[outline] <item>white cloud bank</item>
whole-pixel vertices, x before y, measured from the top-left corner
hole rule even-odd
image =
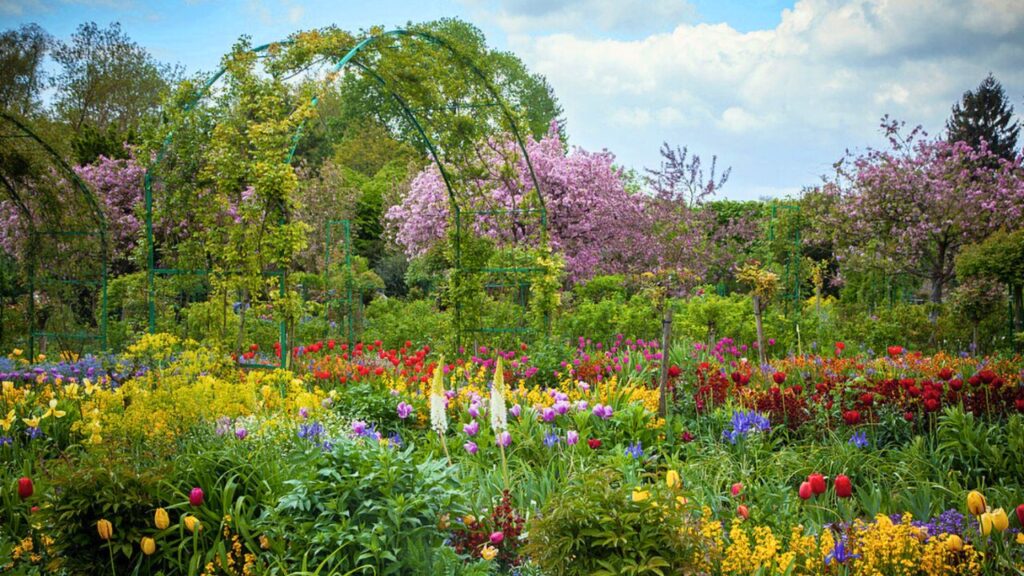
[[[883,113],[924,125],[932,132],[940,131],[953,103],[991,72],[1000,80],[1019,113],[1024,111],[1024,0],[802,0],[783,12],[776,28],[742,33],[725,24],[686,23],[690,10],[683,2],[645,2],[621,0],[613,10],[605,0],[576,0],[558,6],[536,0],[468,1],[508,33],[510,46],[536,71],[548,77],[565,108],[573,141],[592,148],[609,147],[630,164],[654,166],[660,140],[683,144],[702,154],[717,153],[724,163],[734,165],[734,176],[746,189],[733,191],[735,196],[750,197],[755,190],[790,189],[814,182],[846,148],[878,143],[877,124]],[[576,14],[591,14],[604,30],[663,25],[665,5],[676,6],[674,28],[628,40],[603,39],[592,35],[594,24]],[[530,33],[534,28],[551,29],[550,33]]]

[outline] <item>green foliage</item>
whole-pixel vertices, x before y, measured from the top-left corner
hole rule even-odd
[[[412,341],[414,348],[428,343],[433,345],[444,340],[450,329],[450,312],[437,310],[436,306],[432,300],[416,300],[406,301],[390,298],[377,298],[368,305],[365,312],[366,318],[366,326],[363,335],[363,341],[371,341],[381,340],[386,348],[400,348],[406,340]]]
[[[1019,414],[1011,415],[1005,423],[986,421],[964,411],[962,406],[951,406],[946,408],[938,419],[936,457],[942,467],[958,475],[962,484],[970,486],[982,486],[996,484],[1019,486],[1024,480],[1024,464],[1018,456],[1024,448],[1024,420]]]
[[[138,542],[142,536],[149,535],[154,511],[160,504],[161,485],[171,470],[170,461],[157,462],[139,454],[136,462],[100,451],[87,453],[74,460],[54,460],[49,475],[51,489],[46,491],[47,503],[40,508],[39,520],[55,542],[55,551],[66,559],[65,567],[70,574],[89,574],[109,571],[110,553],[98,535],[95,524],[101,519],[108,519],[115,527],[109,546],[113,549],[113,559],[119,573],[128,573],[138,557]]]
[[[630,497],[634,488],[618,470],[607,469],[571,478],[559,494],[551,498],[539,515],[529,525],[530,538],[526,547],[527,553],[540,568],[552,576],[636,575],[655,574],[660,576],[686,572],[693,569],[700,543],[686,514],[679,512],[675,495],[661,484],[651,488],[648,500],[636,501]]]
[[[573,311],[561,314],[557,324],[557,333],[567,338],[572,339],[582,336],[596,341],[605,342],[613,341],[618,333],[628,338],[652,339],[659,336],[661,323],[654,302],[649,298],[640,295],[636,295],[624,302],[613,300],[603,300],[595,302],[588,300],[579,301]]]
[[[295,455],[290,467],[294,474],[286,483],[288,488],[262,523],[269,537],[282,545],[276,551],[282,560],[293,565],[308,563],[331,573],[372,574],[433,574],[435,549],[441,546],[445,536],[437,526],[441,515],[459,506],[460,490],[451,471],[443,460],[429,458],[421,462],[414,460],[412,448],[400,449],[361,441],[341,440],[328,452],[315,447]]]
[[[573,287],[573,293],[577,298],[594,302],[598,302],[604,300],[613,300],[622,301],[626,298],[625,277],[621,275],[599,275],[585,282],[577,284]]]

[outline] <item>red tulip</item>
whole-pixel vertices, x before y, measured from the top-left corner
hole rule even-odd
[[[772,377],[775,383],[780,385],[784,383],[786,379],[786,373],[779,371],[773,373]]]
[[[679,366],[675,365],[671,365],[668,370],[668,375],[673,378],[676,378],[681,375],[681,370]]]
[[[602,444],[601,440],[596,438],[591,438],[587,440],[588,444],[591,449],[595,449],[599,448]]]
[[[202,489],[198,487],[196,487],[191,490],[189,497],[189,501],[192,506],[197,507],[202,506],[204,499],[204,493]]]
[[[859,411],[855,410],[848,410],[843,413],[843,418],[845,422],[849,425],[855,425],[860,422],[861,418]]]
[[[744,519],[747,519],[749,516],[749,511],[747,506],[742,504],[737,507],[737,514]]]
[[[806,481],[800,484],[798,492],[799,497],[804,500],[807,500],[811,498],[813,494],[813,491],[810,483]]]
[[[836,495],[841,498],[847,498],[852,496],[852,485],[850,480],[846,475],[840,474],[834,480],[834,484]]]
[[[34,491],[33,483],[31,479],[27,477],[21,477],[18,481],[18,494],[21,499],[24,500],[32,496]]]
[[[741,492],[743,488],[744,487],[742,483],[737,482],[732,485],[731,490],[731,494],[734,496],[738,496]]]
[[[937,400],[933,398],[929,398],[924,401],[924,407],[926,411],[931,412],[937,411],[941,407],[941,403]]]
[[[953,371],[948,367],[944,367],[938,372],[938,377],[943,380],[947,381],[951,379],[953,375]]]
[[[822,494],[827,490],[827,486],[825,478],[821,473],[813,473],[808,476],[808,481],[812,490],[815,495]]]
[[[914,420],[914,413],[909,411],[906,411],[903,416],[905,420],[909,422]]]
[[[898,356],[904,352],[904,349],[900,346],[889,346],[887,350],[889,356],[893,357]]]
[[[1021,526],[1024,527],[1024,504],[1020,504],[1015,508],[1016,515]]]

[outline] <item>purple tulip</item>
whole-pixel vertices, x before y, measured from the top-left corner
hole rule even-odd
[[[497,435],[496,440],[497,445],[504,447],[507,447],[511,445],[512,441],[511,434],[507,431],[503,431]]]
[[[556,417],[556,411],[552,408],[548,407],[543,410],[542,414],[542,418],[544,422],[552,422]]]
[[[474,420],[470,423],[463,426],[463,430],[465,434],[471,437],[476,435],[479,431],[479,422]]]
[[[399,418],[403,420],[407,418],[411,415],[413,411],[413,407],[405,402],[401,402],[397,407],[397,414]]]
[[[574,430],[567,431],[566,439],[566,443],[571,446],[577,444],[579,440],[579,436],[578,432]]]
[[[521,406],[518,404],[512,406],[509,410],[509,412],[512,416],[516,418],[520,417],[521,411]]]
[[[464,448],[469,454],[474,455],[478,452],[478,445],[473,441],[467,441],[463,446]]]

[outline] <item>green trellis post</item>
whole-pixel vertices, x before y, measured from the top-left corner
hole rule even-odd
[[[55,229],[36,230],[34,215],[20,196],[12,182],[2,175],[0,177],[10,197],[30,228],[27,258],[29,287],[28,314],[28,339],[29,357],[34,360],[36,338],[66,339],[79,341],[98,340],[100,351],[107,351],[108,295],[108,231],[106,218],[94,193],[55,149],[19,119],[5,112],[0,112],[0,121],[14,127],[21,137],[35,143],[52,163],[66,176],[70,184],[85,201],[96,227],[77,230]],[[47,284],[62,284],[68,286],[95,286],[99,289],[100,304],[97,333],[82,329],[75,332],[36,330],[36,318],[35,301],[37,281]],[[37,250],[42,237],[68,238],[89,237],[98,237],[100,256],[100,277],[80,278],[37,276]]]
[[[329,220],[326,225],[324,284],[325,290],[328,295],[325,300],[325,316],[328,320],[328,336],[330,333],[329,314],[332,304],[344,305],[347,328],[346,339],[350,348],[354,344],[355,336],[355,326],[354,319],[355,311],[353,290],[352,263],[351,222],[347,220]],[[344,248],[344,269],[343,277],[345,285],[345,297],[331,297],[329,288],[331,261],[331,254],[334,243],[332,239],[332,230],[339,226],[342,231],[342,240]]]

